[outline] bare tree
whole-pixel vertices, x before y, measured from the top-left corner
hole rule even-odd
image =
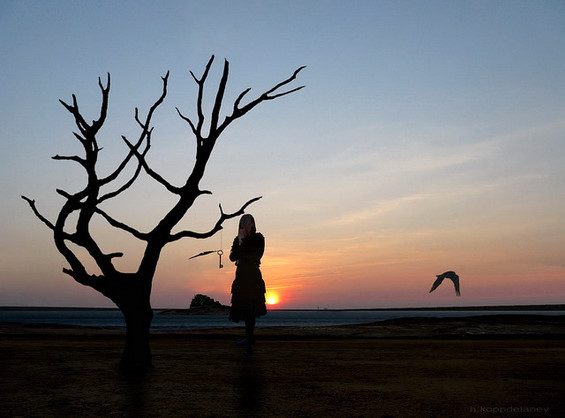
[[[84,149],[84,156],[53,156],[54,160],[65,160],[77,162],[86,172],[87,180],[85,188],[75,193],[56,189],[65,200],[54,223],[40,213],[33,199],[22,196],[29,204],[34,214],[52,231],[56,247],[70,265],[62,270],[80,284],[93,288],[113,301],[124,315],[126,326],[126,342],[121,364],[135,367],[151,365],[151,353],[149,343],[149,333],[153,315],[150,299],[153,279],[161,252],[167,244],[185,238],[201,239],[210,237],[220,230],[224,221],[243,214],[248,206],[261,198],[257,197],[246,202],[235,212],[225,213],[220,204],[218,221],[208,230],[203,232],[186,230],[174,233],[173,229],[185,215],[199,196],[212,193],[199,187],[209,158],[220,135],[233,121],[243,116],[260,103],[278,98],[299,90],[304,86],[281,92],[282,88],[293,81],[304,67],[300,67],[289,77],[244,105],[242,101],[250,89],[244,90],[236,99],[230,114],[221,121],[220,112],[228,79],[229,64],[226,60],[208,121],[203,108],[204,87],[215,56],[211,56],[200,79],[190,72],[198,87],[196,123],[177,109],[178,115],[187,122],[196,140],[196,155],[194,164],[183,185],[178,186],[171,183],[149,166],[146,157],[151,145],[152,128],[151,121],[155,111],[163,102],[166,96],[169,73],[162,77],[162,93],[150,108],[144,120],[140,117],[138,108],[135,109],[135,120],[140,129],[139,137],[133,142],[121,136],[129,150],[121,162],[105,177],[100,177],[96,171],[100,150],[97,135],[106,120],[110,85],[110,73],[105,87],[99,78],[102,101],[98,119],[89,124],[79,109],[76,97],[72,94],[72,104],[59,101],[74,117],[78,132],[72,132]],[[172,194],[178,196],[176,202],[149,232],[141,231],[113,217],[101,208],[102,203],[119,195],[132,186],[143,171]],[[102,217],[110,226],[126,232],[144,242],[145,250],[137,271],[132,273],[118,271],[113,262],[114,258],[124,256],[121,252],[106,253],[91,235],[91,223],[97,217]],[[90,274],[78,255],[80,249],[86,250],[99,269],[100,274]],[[124,170],[130,164],[134,164],[135,170]]]

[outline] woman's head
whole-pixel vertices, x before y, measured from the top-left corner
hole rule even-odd
[[[252,215],[248,214],[244,214],[240,219],[239,226],[239,234],[238,234],[240,238],[246,238],[256,233],[256,228],[255,221]]]

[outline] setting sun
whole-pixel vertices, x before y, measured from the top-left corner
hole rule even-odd
[[[266,300],[267,304],[272,305],[274,305],[278,303],[279,301],[278,295],[272,293],[268,293],[266,297]]]

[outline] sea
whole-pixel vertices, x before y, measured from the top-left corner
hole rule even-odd
[[[388,310],[384,309],[372,310],[273,310],[258,320],[258,325],[268,327],[290,326],[313,327],[340,325],[365,324],[399,318],[418,317],[433,317],[437,318],[454,317],[463,317],[485,315],[542,315],[565,315],[565,310],[562,305],[558,309],[530,310],[511,309],[487,310],[474,309],[466,310],[430,309]],[[32,324],[50,324],[92,327],[114,329],[125,329],[125,323],[121,312],[115,309],[61,308],[0,308],[0,322]],[[165,310],[154,309],[155,314],[151,327],[151,331],[196,330],[237,327],[242,325],[230,322],[227,315],[189,315],[167,314]]]

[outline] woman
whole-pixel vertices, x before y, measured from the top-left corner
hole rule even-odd
[[[251,346],[254,342],[254,331],[256,318],[266,314],[265,296],[266,288],[259,268],[261,258],[264,252],[265,241],[263,235],[257,232],[254,219],[251,215],[245,214],[240,218],[238,235],[233,242],[230,254],[230,258],[237,266],[234,280],[231,289],[232,297],[231,301],[230,320],[237,323],[242,320],[245,322],[246,338],[238,344],[245,345],[245,355],[252,355]]]

